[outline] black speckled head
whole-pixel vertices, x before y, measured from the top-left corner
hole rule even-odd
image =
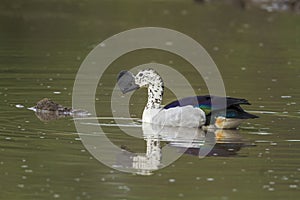
[[[120,72],[117,79],[118,85],[122,92],[124,94],[134,90],[139,89],[139,87],[135,82],[135,78],[133,74],[131,72],[123,70],[123,71]]]

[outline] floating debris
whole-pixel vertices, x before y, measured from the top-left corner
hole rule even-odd
[[[285,99],[290,98],[292,98],[292,96],[287,96],[289,95],[285,96],[281,96],[281,98]]]
[[[126,192],[130,191],[130,188],[128,186],[124,185],[120,186],[118,186],[118,189],[121,190],[128,191]]]
[[[73,110],[70,108],[68,108],[54,102],[51,99],[45,98],[43,99],[38,102],[37,103],[35,107],[34,107],[38,112],[38,110],[45,111],[49,111],[66,112],[70,112]]]
[[[173,179],[169,179],[170,184],[171,183],[173,183],[177,180]]]
[[[84,110],[82,110],[69,108],[57,103],[56,103],[50,99],[46,98],[43,99],[37,102],[36,106],[27,109],[32,110],[33,110],[38,118],[42,121],[46,121],[55,120],[59,118],[70,116],[80,117],[83,116],[87,116],[91,114]]]
[[[18,108],[24,108],[24,105],[20,104],[16,104],[15,107]]]

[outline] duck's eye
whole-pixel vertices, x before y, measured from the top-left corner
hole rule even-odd
[[[143,73],[140,73],[139,75],[140,77],[143,76]]]

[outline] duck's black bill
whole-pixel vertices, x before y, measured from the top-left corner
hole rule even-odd
[[[139,89],[139,87],[136,83],[135,85],[135,80],[134,75],[130,72],[125,70],[120,72],[117,79],[118,85],[122,92],[124,94],[134,90]]]

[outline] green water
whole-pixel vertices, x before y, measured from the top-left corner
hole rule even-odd
[[[290,12],[270,13],[254,9],[244,10],[235,5],[211,4],[197,4],[192,1],[139,1],[135,0],[117,1],[51,1],[43,2],[33,1],[3,1],[0,6],[0,175],[0,199],[205,199],[295,199],[299,198],[300,148],[299,124],[300,110],[299,104],[300,66],[300,16]],[[191,153],[184,155],[170,166],[154,172],[149,176],[124,173],[105,166],[91,155],[80,141],[72,118],[63,118],[52,121],[40,121],[32,111],[25,109],[46,96],[66,106],[72,106],[72,89],[77,71],[84,58],[98,43],[115,34],[129,29],[145,26],[153,26],[174,29],[192,37],[204,46],[216,63],[222,75],[226,89],[227,95],[246,98],[252,103],[246,110],[253,111],[261,118],[244,122],[236,135],[247,145],[229,155],[217,154],[200,159]],[[141,64],[153,61],[171,66],[182,73],[192,84],[197,94],[208,94],[203,81],[186,61],[173,54],[154,50],[141,50],[120,57],[107,69],[100,81],[96,96],[96,104],[97,116],[111,117],[110,98],[117,74],[121,69],[134,67]],[[118,127],[104,127],[105,132],[109,133],[109,138],[118,146],[124,145],[134,152],[145,152],[145,140],[125,135]],[[145,90],[139,90],[132,97],[130,110],[133,117],[140,118],[146,99]],[[174,95],[167,90],[164,97],[164,104],[174,100]],[[110,119],[102,123],[114,123]],[[19,104],[26,107],[17,108]]]

